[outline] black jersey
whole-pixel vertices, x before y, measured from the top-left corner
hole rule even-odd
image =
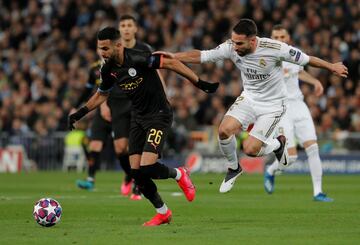
[[[101,70],[102,81],[99,87],[99,92],[108,92],[115,87],[120,88],[131,100],[135,113],[142,116],[171,112],[171,108],[168,101],[159,76],[156,70],[161,67],[161,61],[162,57],[159,55],[153,55],[149,52],[140,51],[135,49],[130,49],[124,48],[124,58],[122,66],[110,61],[104,64]]]
[[[100,77],[100,69],[103,63],[101,60],[99,60],[91,64],[89,72],[89,78],[87,83],[85,89],[78,100],[76,102],[74,107],[78,107],[85,101],[86,101],[91,94],[94,88],[99,86],[101,82]],[[109,96],[110,99],[128,99],[128,98],[121,90],[121,89],[115,87],[111,92]],[[152,51],[152,50],[151,46],[143,42],[137,41],[132,49],[135,49],[145,51]],[[131,106],[129,102],[127,107]]]

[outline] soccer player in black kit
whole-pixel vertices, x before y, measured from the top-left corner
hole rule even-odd
[[[97,92],[89,99],[85,106],[69,116],[69,129],[73,129],[76,122],[107,99],[110,90],[115,86],[119,87],[132,100],[132,113],[129,140],[129,150],[131,169],[131,173],[142,194],[153,204],[157,213],[151,220],[142,225],[147,226],[155,226],[170,223],[172,212],[162,200],[152,179],[165,179],[172,178],[176,180],[189,202],[195,198],[195,188],[185,168],[170,168],[158,162],[166,136],[172,124],[173,114],[156,69],[162,68],[172,70],[185,77],[197,87],[208,93],[214,93],[220,83],[210,83],[202,80],[186,66],[176,59],[165,58],[161,55],[124,48],[120,41],[120,33],[115,28],[107,27],[99,32],[97,38],[97,47],[99,55],[106,61],[101,70],[101,77],[102,81]]]
[[[90,141],[89,145],[88,168],[88,176],[86,180],[78,180],[76,185],[80,188],[90,190],[94,189],[95,179],[95,175],[100,166],[100,155],[104,144],[110,134],[112,134],[116,156],[119,161],[121,166],[125,173],[125,177],[120,189],[120,193],[125,196],[129,195],[132,189],[131,200],[141,200],[141,194],[133,183],[130,173],[130,166],[128,152],[128,141],[130,124],[131,106],[131,102],[119,87],[115,87],[110,93],[108,100],[103,103],[96,113],[89,131],[89,135]],[[121,43],[127,48],[131,48],[146,51],[151,51],[151,47],[147,44],[136,40],[135,35],[137,31],[137,23],[135,18],[130,15],[124,15],[120,17],[119,25],[119,29],[121,36]],[[92,65],[89,74],[89,79],[85,89],[75,105],[76,108],[86,101],[93,92],[94,88],[100,84],[100,68],[102,64],[101,59]],[[121,104],[123,105],[120,107],[116,105]]]

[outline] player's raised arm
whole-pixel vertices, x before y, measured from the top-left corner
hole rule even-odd
[[[309,56],[298,49],[292,46],[279,42],[279,45],[281,45],[280,53],[280,59],[283,60],[303,66],[308,65],[315,67],[326,69],[341,77],[347,77],[348,73],[348,71],[347,67],[342,64],[342,62],[332,63],[330,63],[320,58],[313,56]]]
[[[161,61],[160,63],[160,67],[158,68],[163,68],[167,69],[172,70],[183,76],[189,80],[193,85],[206,92],[207,93],[214,93],[217,89],[219,85],[219,83],[210,83],[206,81],[201,80],[192,70],[183,64],[183,63],[176,59],[162,57],[160,56]]]
[[[152,54],[157,55],[161,55],[166,58],[172,59],[176,59],[182,62],[187,63],[193,63],[200,64],[201,62],[201,51],[199,50],[192,50],[190,51],[174,53],[163,51],[157,51]]]
[[[193,63],[198,64],[208,62],[216,62],[216,61],[225,59],[230,57],[233,46],[230,40],[227,40],[227,41],[221,44],[215,48],[213,49],[199,51],[201,50],[193,50],[182,52],[174,53],[162,51],[157,51],[153,53],[155,54],[164,55],[164,57],[172,59],[173,58],[185,63]]]
[[[179,61],[187,63],[191,63],[200,64],[201,62],[201,51],[199,50],[193,50],[189,51],[176,53],[174,54],[174,58],[178,59]]]
[[[326,61],[314,56],[310,56],[309,65],[320,68],[323,68],[328,70],[341,77],[345,77],[346,78],[348,74],[348,70],[346,66],[344,66],[342,62],[332,63],[330,63]]]

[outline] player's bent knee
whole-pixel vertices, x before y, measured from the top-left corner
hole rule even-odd
[[[117,155],[124,155],[128,153],[127,147],[115,147],[115,151]]]
[[[256,157],[257,156],[259,151],[260,151],[259,147],[256,146],[251,144],[248,144],[244,145],[244,153],[249,156],[254,157]]]
[[[220,124],[218,135],[219,133],[219,138],[222,139],[227,139],[233,135],[234,134],[230,128],[225,126],[221,126]]]

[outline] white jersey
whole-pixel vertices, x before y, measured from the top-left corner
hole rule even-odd
[[[201,63],[206,62],[214,62],[228,58],[231,59],[241,72],[244,90],[244,95],[255,101],[274,102],[286,99],[287,95],[286,89],[283,77],[282,61],[286,61],[305,66],[309,61],[309,56],[308,56],[298,49],[281,42],[267,38],[261,38],[257,37],[257,46],[255,52],[243,56],[239,56],[234,49],[231,40],[228,40],[212,50],[201,51]]]
[[[303,68],[303,67],[292,63],[286,62],[282,62],[282,64],[284,75],[285,85],[286,83],[287,95],[288,99],[293,100],[303,100],[303,95],[301,90],[299,86],[299,72],[304,69]]]

